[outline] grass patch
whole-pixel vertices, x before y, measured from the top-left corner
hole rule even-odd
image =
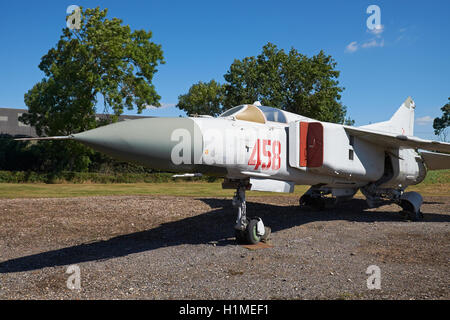
[[[425,184],[450,184],[450,170],[436,170],[434,171],[429,171],[425,179],[420,185]]]
[[[188,181],[182,180],[174,183],[169,176],[168,182],[161,182],[161,180],[157,183],[147,183],[143,182],[133,183],[66,183],[56,183],[52,184],[40,183],[0,183],[0,198],[38,198],[43,197],[47,198],[52,197],[58,198],[69,197],[94,196],[119,195],[165,195],[199,197],[232,197],[235,190],[222,189],[220,179],[213,182],[208,182],[204,180]],[[406,191],[415,191],[420,193],[424,196],[450,196],[450,170],[443,170],[441,171],[430,171],[426,179],[421,184],[408,187]],[[310,186],[296,186],[293,194],[285,193],[276,193],[249,191],[247,196],[293,196],[300,197]],[[362,194],[358,192],[357,196],[362,198]]]
[[[232,197],[234,194],[234,190],[226,189],[222,189],[221,182],[181,182],[171,183],[162,183],[148,184],[144,183],[122,184],[18,184],[10,184],[0,183],[0,198],[57,198],[72,197],[95,196],[118,195],[163,195],[182,196],[199,197],[203,196],[208,197]],[[265,192],[249,191],[247,196],[256,196],[273,195],[288,196],[294,194],[283,193],[269,193]],[[307,186],[296,186],[295,195],[301,196],[308,188]]]
[[[27,184],[22,183],[20,184],[0,183],[0,198],[54,198],[115,195],[164,195],[198,197],[232,197],[234,194],[234,190],[226,189],[222,189],[220,182],[207,183],[209,182],[197,181],[199,182],[155,183],[99,184],[43,184],[39,183]],[[420,193],[424,196],[450,196],[450,184],[421,184],[417,186],[411,186],[407,191],[415,191]],[[294,193],[275,193],[251,191],[247,192],[248,197],[257,196],[291,196],[300,197],[310,186],[296,186]],[[359,191],[357,196],[362,197]]]

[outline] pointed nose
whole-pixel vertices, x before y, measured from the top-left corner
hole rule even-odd
[[[73,139],[104,153],[120,160],[136,162],[152,168],[165,170],[178,171],[186,171],[193,170],[196,163],[201,156],[203,145],[203,141],[201,131],[197,124],[191,119],[187,118],[147,118],[143,119],[123,121],[73,135]],[[180,156],[183,161],[179,161]]]

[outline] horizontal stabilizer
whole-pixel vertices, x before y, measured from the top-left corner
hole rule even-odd
[[[433,152],[421,151],[420,153],[423,159],[424,160],[428,170],[433,170],[450,169],[450,154],[434,153]]]
[[[30,141],[47,140],[66,140],[73,139],[73,136],[71,135],[67,136],[60,136],[46,137],[28,138],[19,138],[13,139],[16,141]]]

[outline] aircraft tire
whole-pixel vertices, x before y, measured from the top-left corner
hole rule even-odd
[[[260,242],[262,237],[257,234],[257,225],[259,220],[255,219],[251,219],[245,231],[248,243],[252,244],[256,244]]]

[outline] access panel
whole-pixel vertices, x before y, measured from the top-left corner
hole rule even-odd
[[[290,124],[289,133],[289,146],[290,150],[289,161],[290,165],[294,167],[307,168],[314,168],[323,166],[324,145],[323,125],[319,122],[302,122],[298,121]]]

